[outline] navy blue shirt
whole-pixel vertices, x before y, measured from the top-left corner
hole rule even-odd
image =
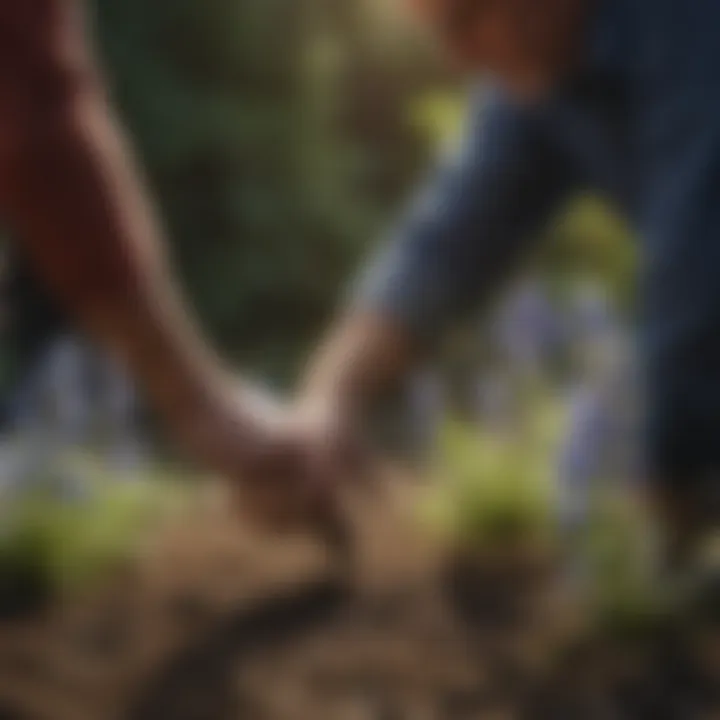
[[[435,336],[451,320],[483,303],[538,234],[539,227],[574,190],[591,188],[607,195],[624,211],[636,229],[641,243],[642,363],[647,385],[649,471],[669,477],[687,477],[720,469],[720,2],[713,0],[598,0],[588,37],[586,58],[575,74],[549,98],[533,107],[516,104],[497,89],[475,105],[461,149],[432,180],[362,284],[361,303],[390,317],[421,337]]]

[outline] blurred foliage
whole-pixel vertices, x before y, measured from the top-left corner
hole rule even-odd
[[[576,551],[584,556],[588,566],[587,573],[592,585],[591,606],[600,629],[630,640],[641,639],[648,633],[654,632],[669,610],[668,599],[665,595],[668,588],[658,586],[657,569],[652,544],[654,538],[643,512],[626,496],[607,492],[599,495],[594,502],[594,511],[584,544]]]
[[[632,310],[634,303],[634,290],[637,259],[637,249],[628,226],[612,208],[596,196],[589,194],[582,194],[575,198],[546,231],[546,242],[542,244],[540,261],[547,272],[560,279],[577,276],[594,277],[606,286],[619,304],[627,310]]]
[[[150,528],[156,526],[160,518],[185,506],[188,492],[176,484],[160,481],[155,476],[121,481],[93,464],[84,468],[82,477],[78,467],[74,467],[73,484],[84,487],[80,497],[65,497],[60,493],[49,469],[45,486],[40,478],[33,484],[37,489],[5,506],[0,529],[0,613],[13,611],[14,607],[31,609],[36,605],[61,593],[81,588],[132,559]]]
[[[514,435],[486,433],[467,423],[448,421],[443,429],[437,460],[433,472],[434,482],[420,504],[421,518],[429,529],[445,538],[460,557],[476,557],[480,564],[495,558],[560,559],[560,577],[566,576],[571,588],[587,612],[589,627],[631,642],[642,639],[665,619],[669,607],[666,587],[658,586],[652,534],[641,509],[614,483],[598,484],[588,526],[576,538],[563,537],[558,526],[557,491],[554,462],[557,443],[567,418],[560,402],[537,393],[527,403],[528,422]]]
[[[452,540],[453,545],[482,552],[518,548],[548,548],[554,533],[555,488],[552,474],[551,451],[562,423],[558,409],[546,403],[522,431],[522,437],[484,433],[474,426],[448,420],[442,432],[434,474],[437,480],[422,509],[429,523]]]
[[[398,6],[379,0],[339,3],[333,0],[171,0],[95,0],[96,40],[114,98],[168,232],[174,258],[189,296],[211,337],[231,356],[259,374],[276,381],[287,380],[337,304],[347,280],[411,189],[437,148],[458,135],[465,109],[464,93],[433,56],[429,44],[398,20]],[[571,273],[588,267],[605,278],[625,297],[631,284],[632,255],[625,228],[595,200],[586,197],[552,226],[540,257],[552,272]],[[61,321],[42,308],[53,302],[42,298],[29,302],[36,310],[20,313],[24,346],[33,347]]]
[[[202,319],[214,338],[235,357],[268,375],[285,376],[336,304],[342,285],[425,159],[427,144],[410,122],[406,108],[413,97],[436,79],[428,63],[409,47],[376,35],[386,16],[372,3],[339,3],[328,0],[200,0],[96,0],[100,45],[116,100],[166,220],[179,269]]]

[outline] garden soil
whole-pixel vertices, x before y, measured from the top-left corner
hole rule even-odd
[[[587,631],[586,623],[544,572],[494,573],[454,562],[413,525],[405,487],[390,500],[369,503],[352,569],[312,539],[269,539],[246,531],[214,502],[180,522],[173,522],[144,547],[139,560],[91,592],[59,602],[44,611],[0,623],[0,720],[510,720],[516,718],[559,720],[674,719],[720,720],[719,686],[720,638],[710,625],[680,634],[670,629],[638,642],[618,644]]]

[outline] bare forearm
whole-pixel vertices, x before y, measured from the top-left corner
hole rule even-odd
[[[301,397],[303,402],[334,405],[340,412],[356,417],[363,416],[382,392],[404,377],[413,367],[420,357],[418,348],[410,335],[391,320],[378,315],[357,313],[346,316],[338,322],[309,364],[302,388]]]
[[[14,148],[4,154],[0,171],[0,199],[17,241],[23,244],[41,276],[70,311],[101,342],[121,355],[164,413],[174,413],[178,406],[198,401],[220,370],[218,361],[210,355],[186,313],[171,280],[155,221],[125,147],[99,92],[92,87],[57,108],[23,136]]]

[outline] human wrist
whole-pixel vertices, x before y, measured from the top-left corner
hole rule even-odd
[[[355,377],[351,377],[349,373],[324,371],[310,374],[302,387],[295,404],[304,414],[328,417],[335,417],[344,421],[352,420],[354,424],[361,420],[367,410],[367,395],[363,392],[362,385]]]
[[[118,349],[125,357],[130,370],[142,386],[154,410],[172,430],[196,422],[200,422],[223,403],[229,402],[227,396],[232,386],[229,373],[222,364],[196,336],[188,331],[182,332],[179,324],[157,322],[137,322],[124,333],[115,335]]]

